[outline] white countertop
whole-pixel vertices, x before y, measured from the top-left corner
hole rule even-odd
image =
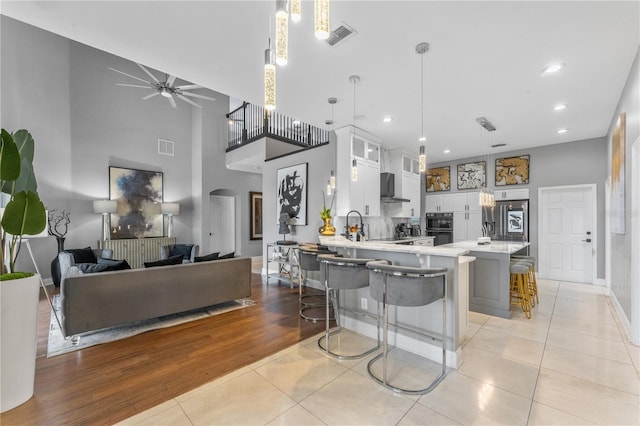
[[[331,247],[335,247],[351,249],[362,249],[393,252],[404,253],[409,253],[421,255],[432,255],[450,257],[457,257],[468,253],[469,249],[456,247],[447,247],[444,245],[435,247],[427,246],[413,245],[391,244],[388,242],[364,241],[356,242],[351,241],[342,236],[319,236],[320,244]]]
[[[469,240],[467,241],[463,241],[437,246],[440,247],[462,249],[470,251],[512,254],[530,245],[529,242],[498,241],[491,240],[490,244],[483,245],[479,245],[476,240]]]

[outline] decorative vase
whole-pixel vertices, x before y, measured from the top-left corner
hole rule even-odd
[[[58,257],[57,255],[51,262],[51,277],[53,282],[56,287],[59,287],[61,278],[60,275],[60,271]],[[64,251],[64,247],[65,237],[56,237],[57,244],[58,248],[58,253]]]
[[[319,233],[324,236],[331,236],[335,235],[336,229],[331,223],[331,218],[325,218],[324,221],[324,225],[319,228]]]
[[[1,310],[0,337],[1,354],[0,379],[1,384],[0,401],[0,412],[5,412],[29,400],[34,392],[37,339],[37,326],[39,290],[39,276],[35,275],[31,277],[0,282],[2,296],[1,301]]]

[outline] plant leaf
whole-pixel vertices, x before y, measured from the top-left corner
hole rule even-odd
[[[37,193],[29,191],[27,192],[23,191],[14,195],[13,199],[7,204],[2,219],[2,226],[5,231],[13,235],[36,235],[43,231],[46,225],[46,210],[44,205],[37,194]]]
[[[19,178],[21,167],[20,155],[18,147],[15,143],[13,137],[4,129],[2,129],[0,135],[0,178],[3,181],[13,181]],[[4,188],[1,191],[9,193]]]

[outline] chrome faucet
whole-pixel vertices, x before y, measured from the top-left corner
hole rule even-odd
[[[356,210],[352,210],[347,213],[345,220],[345,233],[343,234],[346,238],[350,239],[351,238],[351,234],[349,231],[349,216],[352,212],[353,213],[357,214],[360,218],[360,224],[356,240],[359,241],[365,236],[364,229],[363,219],[361,214]]]

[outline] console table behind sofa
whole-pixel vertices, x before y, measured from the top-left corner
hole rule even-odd
[[[113,255],[115,259],[126,259],[132,269],[144,268],[144,262],[150,262],[160,259],[160,247],[166,245],[171,245],[176,243],[176,237],[164,237],[160,238],[125,239],[105,240],[98,240],[98,247],[102,249],[113,249]]]

